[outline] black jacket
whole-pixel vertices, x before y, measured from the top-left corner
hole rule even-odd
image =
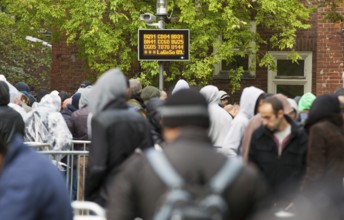
[[[129,109],[124,99],[119,99],[114,102],[110,103],[104,110],[97,115],[93,116],[91,123],[92,129],[92,143],[90,149],[89,159],[86,176],[85,187],[85,195],[86,199],[96,202],[105,207],[108,194],[108,188],[117,172],[117,168],[138,148],[144,149],[152,145],[152,142],[148,125],[144,118],[137,112]]]
[[[108,220],[131,219],[138,217],[145,219],[152,219],[162,197],[167,191],[167,187],[156,174],[145,157],[134,157],[122,166],[123,170],[116,178],[111,188],[111,194],[108,209]],[[188,184],[206,184],[223,165],[226,160],[226,157],[216,152],[208,136],[209,131],[193,127],[183,129],[181,136],[173,143],[168,143],[164,149],[165,153],[172,165]],[[267,192],[265,183],[262,177],[251,167],[244,167],[235,181],[222,193],[229,206],[229,219],[247,219],[257,208],[262,202],[265,197]]]
[[[17,133],[24,137],[25,128],[25,124],[21,115],[16,111],[10,107],[8,106],[0,106],[0,119],[1,117],[0,124],[1,136],[8,144]]]
[[[307,136],[303,128],[298,127],[291,119],[286,116],[287,121],[291,126],[291,134],[289,139],[284,148],[280,157],[278,155],[278,148],[274,140],[273,133],[264,126],[262,125],[253,133],[250,146],[249,157],[249,161],[253,162],[264,175],[273,193],[273,201],[282,201],[289,202],[294,192],[298,191],[305,172],[306,165],[307,145]]]

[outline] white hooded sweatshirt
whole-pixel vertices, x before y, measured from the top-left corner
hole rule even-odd
[[[241,147],[242,139],[247,125],[250,119],[254,116],[254,112],[257,100],[262,93],[264,93],[263,90],[259,89],[255,87],[251,86],[244,89],[241,96],[240,101],[240,110],[238,114],[233,121],[230,129],[226,136],[223,144],[223,148],[218,150],[225,155],[230,156],[237,156]]]
[[[215,147],[223,147],[223,143],[228,132],[231,126],[232,121],[232,117],[222,108],[218,105],[219,100],[220,96],[219,95],[219,91],[217,87],[212,85],[207,85],[200,90],[200,92],[206,99],[208,103],[208,107],[210,118],[210,123],[209,136],[212,140]]]

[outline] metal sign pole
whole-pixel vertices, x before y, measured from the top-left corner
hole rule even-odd
[[[163,75],[164,69],[163,65],[163,61],[159,61],[159,89],[162,90],[163,90],[164,79]],[[159,29],[164,29],[164,16],[160,16],[159,25]]]

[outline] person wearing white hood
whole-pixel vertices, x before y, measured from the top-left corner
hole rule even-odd
[[[178,91],[184,89],[189,89],[190,87],[189,85],[185,80],[182,79],[178,80],[178,81],[175,86],[171,93],[172,94],[173,94]]]
[[[265,92],[260,89],[253,86],[245,87],[241,95],[240,102],[240,109],[238,114],[231,123],[231,127],[224,140],[223,146],[224,147],[218,150],[225,155],[230,156],[235,156],[240,155],[240,151],[243,137],[246,127],[250,119],[255,115],[257,106],[259,101],[259,97]]]
[[[209,136],[212,140],[213,141],[213,145],[216,147],[222,148],[226,135],[229,130],[231,126],[232,120],[231,116],[222,108],[218,105],[219,99],[220,99],[218,87],[211,85],[207,85],[200,90],[200,92],[206,99],[208,103],[208,107],[210,118],[210,123]]]

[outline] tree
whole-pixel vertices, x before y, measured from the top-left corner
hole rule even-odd
[[[209,82],[212,76],[214,65],[222,60],[231,61],[235,55],[243,56],[249,53],[255,54],[259,49],[259,45],[269,43],[272,47],[282,50],[293,50],[297,30],[308,28],[308,22],[312,9],[306,6],[298,0],[175,0],[169,2],[169,12],[171,12],[171,19],[165,28],[173,29],[177,28],[190,29],[191,37],[190,53],[191,57],[190,62],[170,62],[165,64],[165,81],[170,82],[182,77],[193,84],[202,85]],[[80,55],[91,69],[99,74],[112,67],[117,66],[130,75],[139,77],[146,83],[156,79],[159,71],[157,62],[137,62],[137,29],[146,27],[145,23],[139,19],[140,14],[147,12],[155,14],[156,0],[38,0],[2,0],[4,8],[16,17],[20,30],[41,33],[42,29],[48,29],[53,31],[53,40],[59,40],[65,33],[69,43],[78,45]],[[258,25],[275,31],[269,39],[264,39],[257,33],[252,33],[248,27],[251,20],[255,20]],[[242,68],[231,71],[231,83],[234,89],[238,89],[242,73]],[[262,65],[271,65],[272,57],[267,54],[259,54],[257,61]],[[292,52],[291,57],[296,60],[298,55]],[[258,42],[252,47],[252,41]],[[220,36],[224,41],[218,41]]]
[[[10,83],[15,83],[21,81],[28,83],[36,88],[44,89],[48,89],[50,80],[49,79],[51,61],[50,48],[42,47],[44,46],[31,43],[25,40],[25,33],[18,30],[18,27],[14,17],[5,11],[0,6],[0,74],[4,75]]]

